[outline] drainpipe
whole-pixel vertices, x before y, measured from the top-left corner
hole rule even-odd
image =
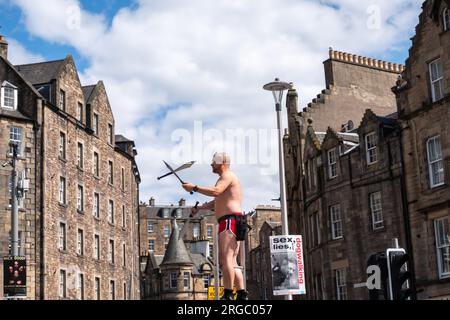
[[[41,109],[42,116],[41,121],[41,130],[40,153],[40,168],[41,166],[40,175],[40,228],[40,276],[39,274],[40,280],[40,300],[45,300],[45,286],[46,264],[45,259],[46,255],[45,244],[45,211],[46,195],[44,185],[45,167],[46,159],[45,154],[44,141],[46,141],[45,128],[43,124],[45,117],[45,104],[43,100],[39,100]]]
[[[401,177],[401,191],[402,199],[403,215],[405,230],[406,249],[410,257],[409,270],[410,268],[411,276],[412,300],[417,300],[416,285],[415,267],[413,251],[410,220],[409,204],[405,176],[405,166],[403,146],[403,131],[401,127],[398,130],[400,142],[400,153],[402,170]]]

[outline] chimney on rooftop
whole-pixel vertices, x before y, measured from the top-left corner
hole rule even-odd
[[[155,200],[152,196],[149,201],[149,206],[155,206]]]
[[[182,207],[186,206],[186,200],[182,198],[179,200],[179,206]]]
[[[3,35],[0,35],[0,56],[7,60],[8,50],[8,43]]]

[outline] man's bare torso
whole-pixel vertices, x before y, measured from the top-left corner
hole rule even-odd
[[[225,174],[231,175],[232,182],[230,184],[224,192],[215,198],[215,214],[218,219],[225,215],[229,215],[235,213],[242,213],[241,204],[241,199],[242,195],[240,183],[237,176],[233,172],[229,171]]]

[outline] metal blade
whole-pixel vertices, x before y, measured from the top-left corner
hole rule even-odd
[[[173,169],[168,163],[163,160],[163,161],[168,169],[172,172],[171,173],[175,175],[182,184],[184,184],[183,180],[175,173]]]
[[[196,161],[193,161],[186,163],[174,170],[172,171],[177,172],[190,168],[195,162]],[[157,180],[159,180],[168,176],[174,173],[170,172],[166,174],[157,178]]]
[[[183,239],[186,232],[187,228],[190,223],[190,221],[192,213],[189,213],[188,219],[187,220],[184,225],[183,230],[182,230],[180,235],[180,239]],[[197,208],[199,204],[199,201],[197,201],[194,207],[195,208]]]

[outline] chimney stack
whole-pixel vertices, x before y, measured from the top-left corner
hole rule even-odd
[[[152,196],[149,201],[149,206],[150,206],[154,207],[155,205],[155,200]]]
[[[7,60],[8,52],[8,43],[3,35],[0,35],[0,56]]]
[[[179,206],[182,207],[186,206],[186,200],[182,198],[179,200]]]

